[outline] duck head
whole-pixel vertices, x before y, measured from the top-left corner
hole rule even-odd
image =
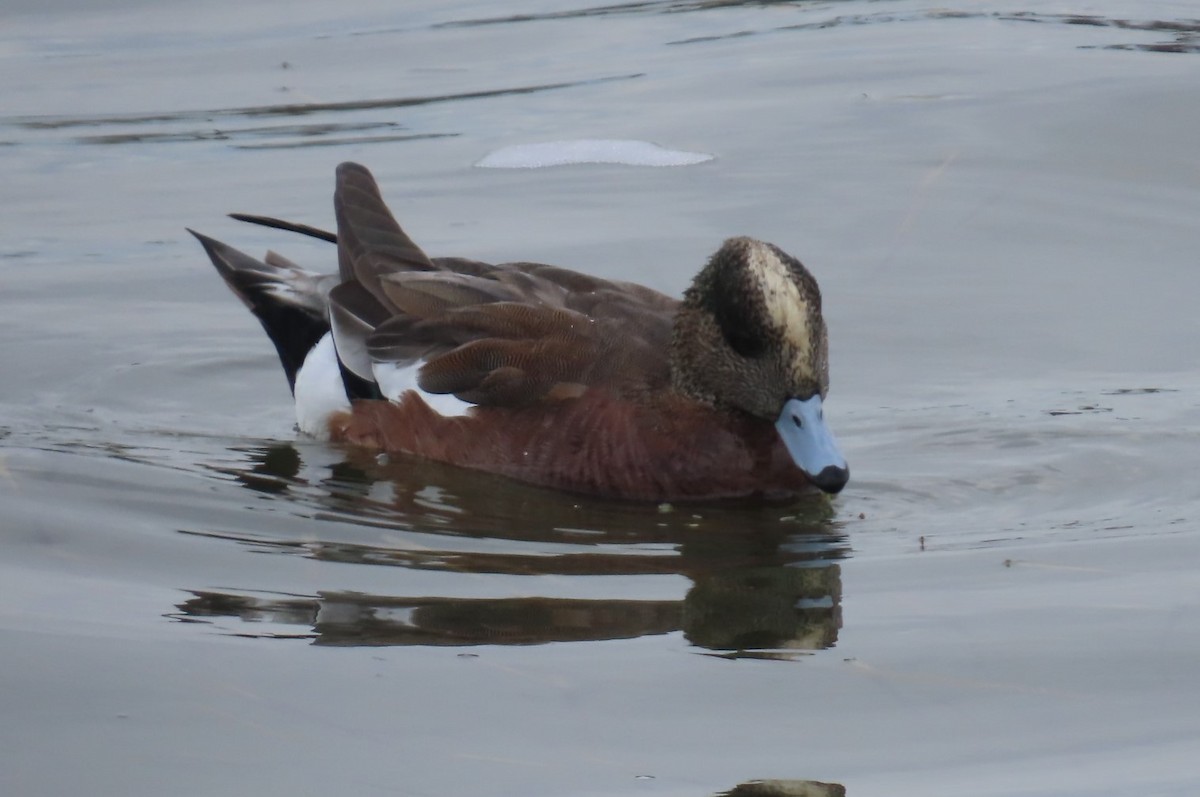
[[[672,378],[675,389],[695,399],[772,421],[795,463],[815,486],[828,493],[837,494],[849,480],[849,469],[823,416],[822,404],[828,389],[828,343],[817,282],[799,261],[772,244],[744,237],[728,239],[707,263],[686,292],[675,323],[672,342]]]

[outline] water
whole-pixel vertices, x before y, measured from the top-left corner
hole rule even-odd
[[[0,791],[6,794],[716,794],[764,778],[779,792],[866,795],[1194,794],[1197,788],[1200,511],[1198,245],[1200,88],[1196,13],[1189,3],[953,3],[933,9],[910,2],[525,4],[109,3],[104,6],[6,2],[0,34],[0,304]],[[260,212],[329,227],[333,165],[348,158],[369,164],[405,228],[432,254],[549,261],[678,293],[722,238],[742,233],[774,241],[803,259],[821,282],[831,334],[832,388],[827,410],[853,470],[851,485],[833,503],[665,509],[581,500],[402,459],[385,460],[297,439],[276,357],[253,319],[224,289],[184,225],[253,251],[275,248],[315,267],[333,267],[327,246],[226,220],[227,211]],[[590,139],[636,140],[715,158],[689,166],[572,165],[485,170],[472,165],[504,147]]]

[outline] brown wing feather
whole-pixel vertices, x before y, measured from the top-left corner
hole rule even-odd
[[[384,275],[381,279],[381,288],[401,313],[419,318],[432,318],[452,309],[474,305],[516,300],[520,298],[516,292],[496,280],[447,272],[400,272]]]
[[[420,388],[433,393],[452,393],[464,401],[489,406],[513,406],[577,395],[584,386],[604,386],[619,393],[637,393],[665,386],[669,380],[666,342],[670,333],[670,318],[655,313],[633,321],[592,318],[585,314],[556,307],[507,301],[454,308],[434,317],[417,320],[411,316],[397,316],[378,328],[369,341],[371,358],[404,363],[426,360],[419,373]]]
[[[463,400],[487,406],[524,405],[548,399],[574,396],[587,386],[603,386],[618,394],[636,394],[664,386],[670,378],[665,347],[655,346],[622,325],[584,318],[584,323],[570,323],[575,314],[549,309],[540,312],[527,308],[521,319],[524,329],[512,324],[496,330],[505,336],[489,336],[477,327],[472,332],[481,336],[429,359],[418,374],[421,388],[433,393],[453,393]],[[521,331],[537,333],[511,336]]]
[[[365,343],[372,361],[404,364],[425,361],[417,378],[422,389],[436,393],[453,393],[463,400],[487,406],[516,406],[579,394],[589,386],[602,386],[621,395],[662,388],[670,380],[667,352],[677,300],[639,285],[607,280],[547,264],[522,262],[494,265],[462,258],[429,258],[405,234],[387,208],[369,171],[349,162],[338,168],[335,201],[338,225],[339,265],[343,279],[357,281],[389,311],[391,318],[375,327]]]
[[[342,281],[357,280],[387,307],[391,303],[379,283],[384,274],[407,271],[431,271],[437,267],[403,231],[386,206],[374,179],[366,168],[354,163],[343,163],[337,169],[334,202],[337,227],[339,270]]]
[[[476,333],[479,337],[534,340],[564,334],[584,335],[586,330],[593,322],[587,315],[558,307],[510,301],[458,308],[446,314],[445,322],[453,326]]]
[[[599,353],[594,345],[575,336],[566,335],[534,340],[519,340],[492,338],[475,340],[429,360],[420,370],[418,380],[422,389],[434,393],[452,393],[465,401],[490,406],[520,406],[542,400],[561,384],[590,384],[596,381],[595,368],[600,364],[595,355]]]

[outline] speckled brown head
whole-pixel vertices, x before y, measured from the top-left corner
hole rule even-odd
[[[743,237],[729,239],[711,258],[686,292],[676,322],[672,344],[672,377],[675,388],[691,397],[774,421],[787,398],[807,398],[817,393],[824,397],[828,388],[827,331],[821,313],[821,296],[816,281],[800,262],[771,244]]]
[[[829,492],[838,492],[848,479],[848,470],[824,422],[821,405],[828,391],[828,345],[826,328],[821,311],[821,295],[815,279],[799,261],[772,244],[744,237],[728,239],[704,267],[686,293],[674,326],[671,355],[672,382],[675,389],[691,398],[774,422],[795,461],[817,485]]]

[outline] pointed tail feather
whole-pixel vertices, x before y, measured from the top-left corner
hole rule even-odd
[[[301,234],[333,243],[337,243],[337,235],[331,232],[300,223],[290,222],[276,218],[252,214],[230,213],[229,217],[239,221]]]
[[[336,277],[315,274],[295,266],[280,258],[272,258],[270,263],[258,260],[214,239],[189,229],[202,245],[216,269],[228,286],[257,317],[275,347],[291,388],[294,393],[296,375],[308,354],[330,329],[328,317],[328,293],[336,281]]]

